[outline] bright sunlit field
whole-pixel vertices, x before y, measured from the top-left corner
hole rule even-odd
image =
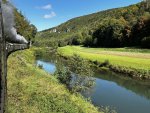
[[[84,58],[94,61],[103,62],[106,60],[108,60],[110,63],[111,64],[119,66],[123,66],[129,68],[139,69],[146,70],[150,70],[150,50],[146,49],[142,50],[138,49],[122,48],[87,48],[79,46],[68,46],[64,47],[58,48],[58,52],[63,55],[66,56],[72,56],[73,54],[77,54]]]

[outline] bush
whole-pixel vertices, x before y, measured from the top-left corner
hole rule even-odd
[[[95,79],[91,77],[93,77],[93,72],[89,63],[87,60],[85,60],[79,56],[75,54],[74,55],[70,60],[70,64],[69,65],[71,66],[68,66],[72,68],[71,69],[74,73],[72,79],[73,77],[73,81],[70,85],[71,88],[73,92],[81,92],[88,89],[94,85],[95,81]]]
[[[85,91],[86,90],[90,88],[94,85],[95,81],[94,80],[96,79],[92,78],[93,74],[93,72],[89,63],[89,62],[83,59],[79,56],[78,55],[74,55],[73,57],[69,59],[69,62],[68,67],[67,67],[63,65],[61,64],[63,63],[57,63],[56,68],[56,70],[54,74],[59,81],[67,86],[70,91],[74,93],[79,92]]]
[[[41,64],[40,64],[37,66],[41,69],[43,69],[43,65]]]
[[[56,67],[57,69],[54,74],[54,76],[56,76],[59,81],[67,86],[69,86],[71,79],[71,75],[70,70],[66,67],[59,63],[57,63]]]

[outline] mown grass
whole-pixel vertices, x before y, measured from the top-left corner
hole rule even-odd
[[[118,48],[92,48],[82,47],[83,49],[89,51],[90,50],[91,52],[91,50],[96,52],[97,51],[112,51],[125,52],[130,52],[143,53],[150,53],[150,49],[142,49],[130,47]],[[77,48],[79,47],[81,46],[77,46]]]
[[[8,103],[7,105],[8,113],[99,113],[98,108],[94,107],[91,103],[84,99],[81,95],[77,94],[72,94],[67,90],[65,86],[58,82],[58,80],[44,71],[35,66],[35,62],[34,49],[29,49],[31,50],[18,51],[11,55],[10,56],[8,60],[8,75],[7,79],[8,85]]]
[[[116,49],[115,51],[115,48],[88,48],[77,46],[68,46],[64,47],[58,48],[58,53],[64,56],[71,56],[75,54],[77,54],[86,59],[88,59],[92,61],[105,62],[107,59],[111,65],[125,67],[131,69],[129,68],[137,69],[141,70],[148,71],[150,70],[150,53],[149,55],[150,50],[148,50],[147,48],[146,53],[142,53],[146,50],[142,50],[132,49],[132,52],[130,48],[130,52],[124,48]],[[138,53],[139,52],[141,53]],[[141,57],[138,57],[139,56]]]

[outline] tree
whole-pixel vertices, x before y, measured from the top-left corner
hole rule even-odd
[[[29,41],[34,41],[35,36],[37,32],[37,28],[32,24],[30,24],[30,22],[26,19],[22,13],[23,12],[19,12],[16,8],[14,12],[15,18],[15,27],[17,30],[18,34],[22,35],[23,36]]]
[[[141,46],[144,48],[150,48],[150,37],[146,37],[142,39],[141,42]]]
[[[116,20],[118,19],[108,19],[103,22],[102,23],[99,27],[99,29],[94,32],[93,35],[94,40],[92,41],[95,41],[97,38],[97,43],[94,42],[94,44],[96,44],[96,46],[107,47],[119,47],[121,43],[123,35],[123,32],[122,32],[125,26],[125,21],[122,21],[122,19]]]
[[[140,47],[141,41],[144,37],[146,37],[150,36],[150,17],[148,16],[143,16],[139,18],[137,22],[132,28],[132,38],[131,36],[132,40],[132,45],[136,45],[135,46],[139,45]]]

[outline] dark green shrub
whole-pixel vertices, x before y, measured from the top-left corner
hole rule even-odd
[[[66,67],[59,63],[57,63],[56,68],[57,68],[54,74],[54,76],[56,76],[58,80],[62,83],[67,85],[68,86],[69,86],[71,79],[71,74],[70,70]]]
[[[95,82],[93,81],[96,79],[92,78],[93,76],[93,72],[91,67],[88,61],[75,54],[74,55],[70,60],[70,64],[69,64],[71,68],[72,71],[74,72],[73,77],[73,81],[70,85],[71,88],[73,92],[80,92],[88,89],[93,86]]]
[[[41,64],[40,64],[37,66],[41,69],[43,69],[43,65]]]
[[[66,67],[60,63],[57,63],[56,68],[56,70],[54,74],[59,81],[67,86],[69,90],[73,92],[73,93],[78,92],[80,92],[88,89],[93,86],[95,82],[93,81],[96,79],[92,78],[93,74],[93,72],[89,63],[89,62],[83,59],[77,55],[74,55],[69,61],[68,67]]]
[[[142,39],[141,43],[142,47],[146,48],[150,48],[150,37],[146,37]]]

